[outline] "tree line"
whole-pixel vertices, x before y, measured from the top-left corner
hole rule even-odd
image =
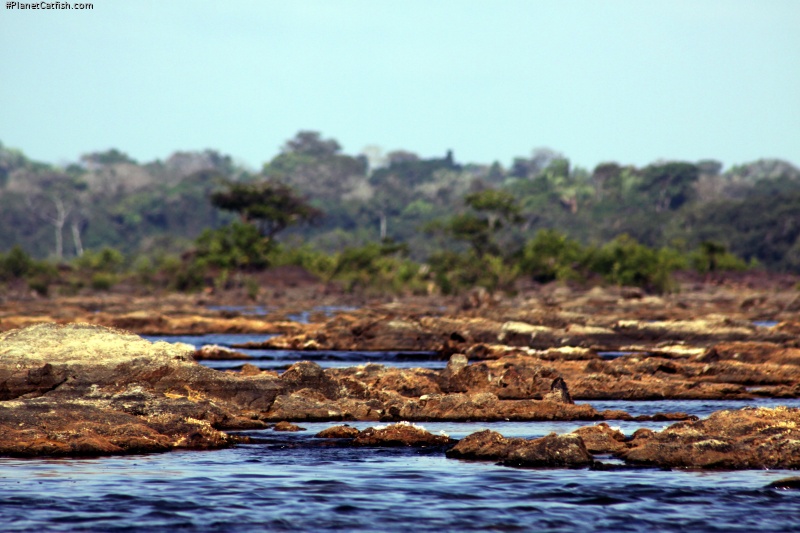
[[[385,153],[373,147],[357,155],[344,154],[339,143],[316,132],[300,131],[258,171],[246,169],[218,151],[177,152],[165,160],[141,164],[117,149],[83,155],[78,162],[61,167],[31,161],[21,152],[0,145],[0,246],[5,262],[15,247],[33,260],[45,258],[64,263],[112,250],[132,269],[169,272],[186,277],[179,285],[190,288],[208,279],[207,270],[258,269],[281,263],[300,264],[322,276],[347,278],[353,287],[380,276],[450,291],[468,285],[509,286],[522,275],[538,280],[600,277],[606,281],[666,290],[670,272],[680,268],[715,269],[758,265],[775,271],[800,272],[800,170],[780,160],[761,160],[724,170],[718,161],[659,161],[641,168],[608,162],[589,170],[573,166],[564,155],[549,149],[534,149],[529,156],[515,158],[510,165],[458,163],[451,152],[427,159],[402,149]],[[650,250],[662,265],[644,276],[624,276],[609,256],[647,256]]]

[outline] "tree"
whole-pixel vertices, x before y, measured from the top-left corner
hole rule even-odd
[[[122,163],[137,164],[137,162],[127,154],[115,148],[114,148],[101,152],[94,152],[82,155],[80,159],[88,166],[102,166],[113,165]]]
[[[445,222],[442,227],[446,233],[458,240],[466,241],[471,247],[477,256],[482,258],[488,254],[495,255],[501,255],[501,248],[497,242],[497,234],[507,223],[517,223],[522,222],[521,209],[515,197],[508,192],[492,189],[482,191],[466,195],[464,201],[471,211],[455,215]]]
[[[691,199],[694,193],[694,186],[699,177],[699,170],[697,166],[689,163],[673,162],[664,164],[648,166],[642,170],[642,182],[639,189],[649,196],[655,205],[656,211],[675,210]]]
[[[87,189],[87,184],[78,177],[66,175],[58,172],[49,172],[35,177],[31,182],[37,186],[37,190],[28,196],[27,201],[30,210],[38,217],[52,225],[55,231],[55,258],[61,260],[64,254],[63,235],[63,228],[73,217],[73,224],[72,229],[75,242],[76,254],[80,255],[83,249],[80,239],[79,215],[77,212],[81,206],[82,200],[81,193]]]
[[[302,222],[314,222],[323,216],[322,212],[309,204],[303,199],[296,195],[292,189],[286,185],[278,182],[267,181],[258,183],[228,183],[227,190],[215,192],[211,196],[211,201],[213,205],[221,209],[235,212],[239,214],[243,222],[255,225],[258,229],[261,235],[270,240],[278,233],[291,225]]]
[[[333,139],[322,140],[320,132],[303,130],[297,133],[294,138],[287,141],[282,148],[282,153],[293,153],[318,157],[323,157],[337,155],[341,149],[340,143]]]
[[[368,161],[365,156],[353,157],[339,153],[342,148],[335,139],[323,139],[319,132],[301,131],[285,143],[281,152],[262,168],[262,174],[265,178],[286,184],[312,199],[327,202],[337,202],[349,196],[367,185],[367,173]]]

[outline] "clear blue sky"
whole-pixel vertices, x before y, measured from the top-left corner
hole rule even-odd
[[[643,165],[658,159],[717,159],[728,165],[774,156],[800,165],[800,0],[519,0],[318,0],[216,0],[94,0],[91,11],[0,10],[0,141],[36,159],[59,163],[77,160],[82,153],[117,147],[142,162],[166,157],[175,150],[218,149],[257,169],[300,129],[312,129],[339,140],[347,153],[358,153],[367,145],[410,150],[428,158],[453,148],[457,162],[510,163],[515,156],[528,156],[534,147],[549,147],[564,153],[573,163],[590,169],[603,160]]]

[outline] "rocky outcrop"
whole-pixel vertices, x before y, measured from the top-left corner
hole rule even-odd
[[[352,442],[357,446],[373,446],[390,447],[403,446],[420,447],[443,446],[453,445],[455,441],[448,436],[432,434],[422,427],[406,422],[402,422],[385,426],[370,427],[360,432]]]
[[[573,434],[580,436],[589,452],[593,454],[617,454],[627,449],[626,440],[625,436],[620,430],[611,428],[607,423],[601,423],[596,425],[583,427],[573,431]]]
[[[281,432],[298,432],[303,431],[306,429],[287,421],[281,421],[276,424],[273,428],[274,431]]]
[[[316,438],[335,439],[353,439],[358,436],[360,432],[357,428],[345,424],[343,425],[334,426],[321,431],[315,435]]]
[[[215,345],[205,345],[194,352],[193,357],[196,360],[239,360],[250,359],[251,356],[226,347]]]
[[[562,435],[551,434],[542,438],[530,440],[519,438],[507,438],[489,429],[467,436],[451,449],[446,452],[448,458],[497,461],[509,466],[532,467],[583,467],[591,464],[593,459],[580,436],[572,434]]]
[[[150,342],[130,333],[84,324],[65,325],[44,324],[2,333],[0,340],[0,453],[28,455],[45,454],[99,454],[156,451],[182,447],[194,448],[225,446],[237,441],[219,430],[266,427],[257,415],[261,409],[267,409],[282,390],[281,384],[272,377],[238,378],[200,366],[192,359],[193,347]]]
[[[329,439],[351,439],[350,444],[354,446],[385,447],[438,447],[451,446],[457,442],[445,434],[435,435],[420,426],[406,421],[382,426],[369,427],[361,431],[347,425],[333,426],[318,433],[315,437]]]
[[[800,409],[779,407],[774,409],[749,408],[733,411],[721,411],[713,413],[708,419],[674,424],[661,432],[642,432],[629,443],[629,449],[620,453],[621,457],[632,463],[669,467],[729,468],[734,469],[789,468],[800,468]]]

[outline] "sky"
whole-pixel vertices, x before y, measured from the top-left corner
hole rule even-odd
[[[716,159],[728,166],[766,158],[781,158],[800,166],[800,0],[381,0],[135,0],[91,0],[92,10],[0,9],[0,143],[23,151],[29,158],[59,164],[77,161],[82,154],[116,148],[142,162],[167,158],[173,151],[215,149],[256,170],[280,152],[282,144],[300,130],[315,130],[340,142],[345,153],[358,154],[367,146],[416,152],[423,157],[441,157],[451,148],[457,162],[511,165],[513,158],[529,156],[534,148],[546,147],[562,153],[576,165],[592,170],[597,163],[613,161],[643,166],[654,161]]]

